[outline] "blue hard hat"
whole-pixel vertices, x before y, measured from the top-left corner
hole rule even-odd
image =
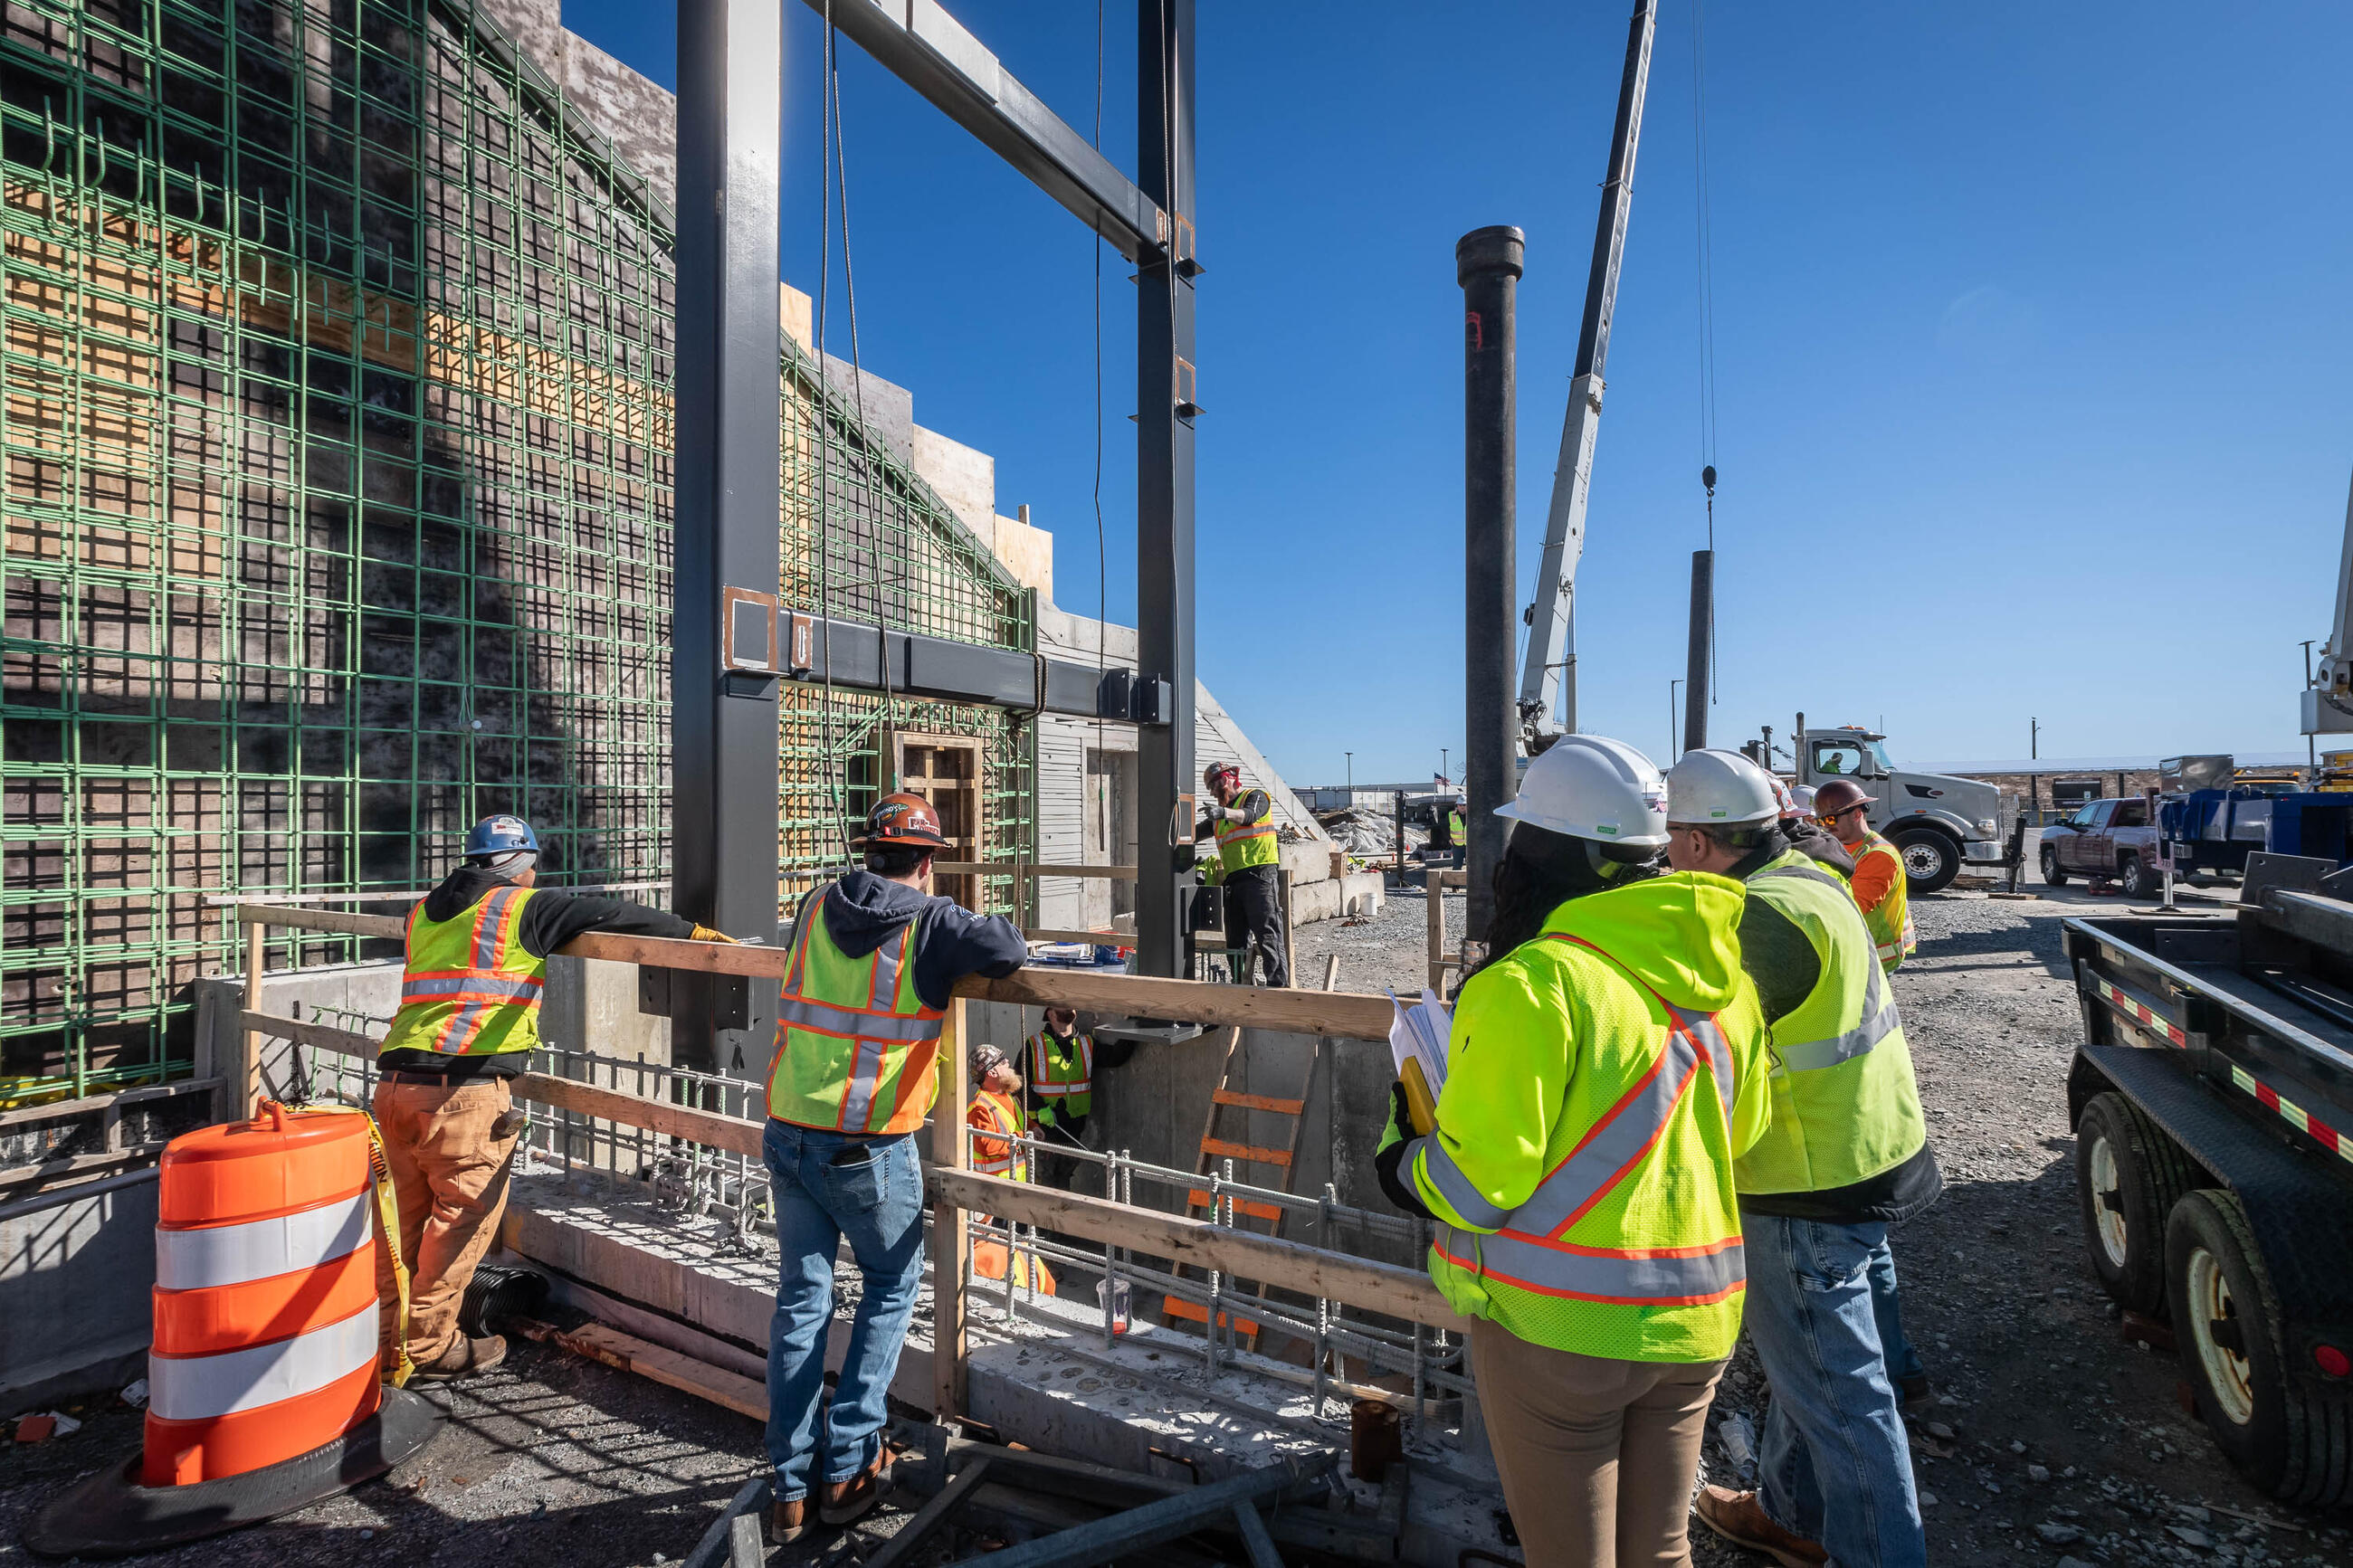
[[[507,815],[497,815],[483,818],[470,829],[465,841],[464,855],[469,859],[501,855],[519,850],[538,853],[540,846],[531,826],[520,818]]]

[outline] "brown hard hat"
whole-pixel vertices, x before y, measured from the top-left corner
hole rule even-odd
[[[943,847],[948,847],[934,806],[922,796],[909,793],[894,793],[882,796],[869,814],[864,833],[851,841],[853,847],[891,845]]]
[[[1818,817],[1828,818],[1839,816],[1857,806],[1873,803],[1874,797],[1868,796],[1858,784],[1848,779],[1836,778],[1820,786],[1815,795],[1814,810]]]
[[[1204,773],[1204,784],[1214,789],[1220,775],[1224,776],[1238,786],[1240,781],[1240,768],[1231,763],[1218,763],[1208,765]]]

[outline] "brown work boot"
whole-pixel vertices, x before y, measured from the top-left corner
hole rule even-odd
[[[846,1525],[864,1516],[878,1505],[893,1483],[892,1452],[885,1446],[873,1462],[848,1481],[825,1483],[818,1512],[821,1521],[829,1525]]]
[[[1765,1553],[1787,1568],[1818,1568],[1828,1561],[1823,1547],[1781,1527],[1767,1514],[1756,1491],[1735,1492],[1713,1484],[1704,1487],[1695,1501],[1695,1510],[1702,1521],[1721,1537],[1738,1545]]]
[[[776,1544],[786,1544],[798,1540],[807,1533],[807,1501],[805,1498],[771,1503],[770,1530],[772,1542]]]
[[[501,1363],[507,1352],[507,1342],[500,1334],[471,1340],[460,1333],[440,1355],[428,1362],[417,1363],[412,1372],[411,1382],[456,1382],[495,1368]]]

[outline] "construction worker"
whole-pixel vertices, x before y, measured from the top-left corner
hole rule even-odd
[[[1427,1267],[1451,1305],[1475,1321],[1469,1342],[1480,1404],[1518,1536],[1532,1568],[1689,1563],[1688,1509],[1711,1396],[1737,1336],[1746,1278],[1732,1163],[1765,1130],[1763,1018],[1738,955],[1742,889],[1718,875],[1657,875],[1652,859],[1666,836],[1662,780],[1642,753],[1617,741],[1572,733],[1530,762],[1516,800],[1498,812],[1515,820],[1496,875],[1490,959],[1465,983],[1454,1007],[1447,1071],[1431,1132],[1416,1137],[1400,1088],[1375,1163],[1383,1189],[1399,1205],[1440,1223]]]
[[[1669,862],[1680,871],[1714,873],[1744,880],[1748,895],[1738,930],[1742,962],[1756,983],[1770,1033],[1770,1126],[1735,1167],[1751,1276],[1746,1323],[1773,1391],[1759,1460],[1759,1491],[1704,1488],[1696,1511],[1717,1534],[1790,1564],[1833,1563],[1915,1568],[1925,1563],[1925,1543],[1906,1438],[1891,1371],[1904,1353],[1887,1226],[1923,1211],[1941,1192],[1899,1016],[1860,914],[1838,879],[1788,846],[1776,825],[1780,809],[1767,778],[1738,752],[1701,749],[1684,754],[1668,776]]]
[[[1091,1036],[1078,1030],[1076,1011],[1067,1007],[1048,1007],[1041,1026],[1027,1042],[1027,1092],[1030,1106],[1028,1121],[1032,1138],[1083,1148],[1086,1124],[1092,1107],[1095,1045]],[[1067,1155],[1039,1152],[1037,1178],[1045,1184],[1068,1190],[1078,1162]]]
[[[971,1169],[979,1173],[1024,1182],[1030,1181],[1036,1152],[1015,1141],[1024,1136],[1023,1112],[1016,1098],[1023,1089],[1023,1079],[998,1047],[981,1044],[971,1050],[967,1067],[976,1089],[965,1114],[966,1125],[976,1131],[971,1140]],[[976,1241],[972,1249],[972,1271],[980,1278],[1003,1280],[1010,1272],[1017,1284],[1053,1293],[1054,1282],[1050,1270],[1031,1251],[1011,1256],[1006,1242],[991,1237]],[[975,1223],[986,1226],[996,1223],[990,1215],[975,1215]]]
[[[1773,784],[1779,812],[1779,827],[1790,845],[1820,866],[1836,873],[1842,881],[1852,877],[1856,864],[1841,844],[1814,819],[1812,803],[1817,792],[1810,786],[1789,787],[1774,779]]]
[[[503,1337],[468,1338],[457,1322],[465,1289],[495,1236],[507,1194],[508,1168],[523,1120],[513,1109],[509,1086],[540,1042],[538,1018],[546,958],[579,934],[593,931],[724,941],[721,934],[664,911],[628,901],[534,889],[540,846],[529,824],[501,814],[481,819],[466,835],[463,863],[411,909],[406,921],[401,1005],[382,1044],[373,1108],[397,1201],[401,1260],[410,1276],[406,1346],[416,1380],[452,1380],[495,1367],[506,1353]],[[388,1249],[378,1249],[384,1365],[390,1373],[398,1362],[399,1291]]]
[[[1818,790],[1814,810],[1820,826],[1830,832],[1851,855],[1855,866],[1849,889],[1869,928],[1883,968],[1891,973],[1917,949],[1917,932],[1908,909],[1908,888],[1901,852],[1868,824],[1867,812],[1873,800],[1856,784],[1840,778]]]
[[[776,1470],[771,1525],[777,1542],[796,1541],[807,1529],[838,1247],[846,1237],[864,1282],[826,1424],[821,1521],[845,1524],[870,1512],[892,1484],[892,1457],[881,1441],[887,1395],[919,1288],[922,1255],[923,1178],[912,1134],[929,1114],[936,1091],[934,1058],[953,985],[966,974],[1008,975],[1027,956],[1022,934],[1004,917],[981,917],[926,890],[934,853],[947,844],[932,805],[913,794],[888,794],[876,803],[857,839],[865,864],[811,892],[797,907],[769,1074],[764,1156],[772,1179],[781,1273],[769,1350],[767,1450]]]
[[[1281,908],[1279,874],[1280,856],[1271,798],[1263,789],[1243,789],[1240,770],[1233,763],[1210,764],[1203,777],[1217,803],[1206,808],[1194,837],[1215,837],[1219,864],[1228,948],[1243,951],[1254,941],[1268,986],[1289,986],[1284,911]],[[1248,982],[1247,959],[1238,979]]]

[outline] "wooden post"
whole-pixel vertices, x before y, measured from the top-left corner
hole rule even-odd
[[[934,1296],[934,1372],[935,1420],[944,1424],[957,1420],[965,1399],[965,1258],[968,1240],[965,1210],[944,1199],[934,1200],[932,1249]],[[958,996],[950,1002],[937,1059],[939,1089],[933,1114],[933,1154],[935,1166],[959,1172],[968,1169],[968,1145],[964,1133],[964,1092],[967,1071],[967,1001]]]
[[[1443,996],[1445,973],[1444,962],[1443,874],[1435,864],[1425,863],[1428,982],[1432,990]]]
[[[231,1120],[243,1121],[257,1114],[261,1087],[260,1058],[262,1035],[258,1030],[242,1030]],[[260,998],[266,963],[265,947],[266,927],[256,922],[246,927],[246,956],[243,1010],[251,1014],[263,1012]]]

